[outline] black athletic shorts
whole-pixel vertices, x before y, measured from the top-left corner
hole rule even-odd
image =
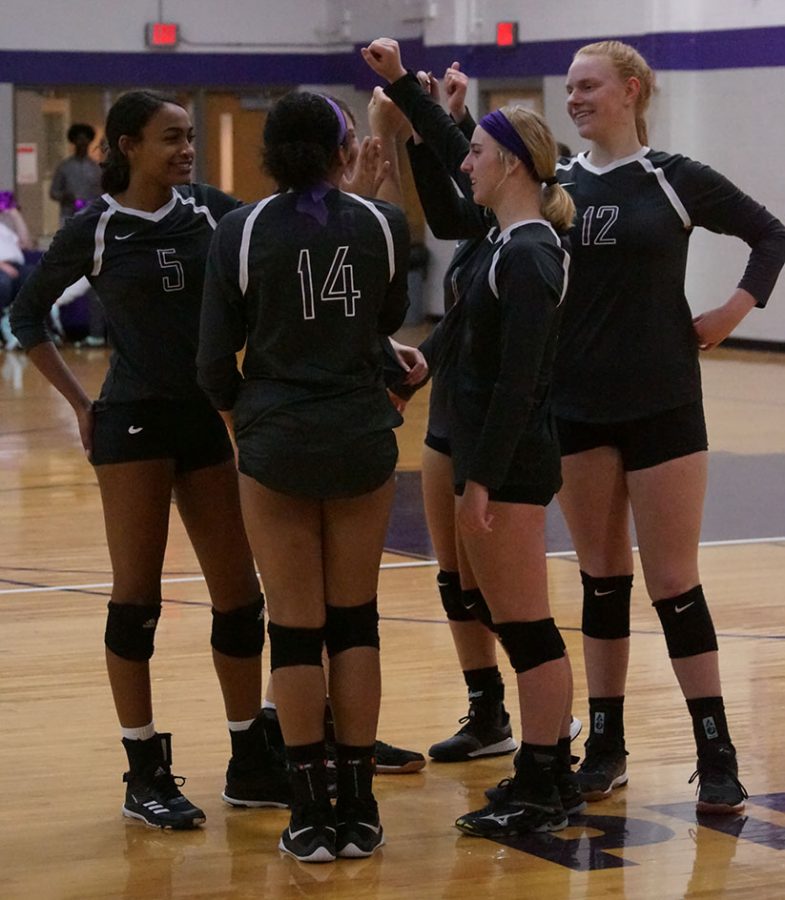
[[[127,403],[105,403],[98,401],[94,404],[93,465],[100,465],[158,459],[173,459],[177,473],[188,472],[225,462],[233,458],[233,449],[223,420],[207,399],[196,398],[187,400],[150,399]]]
[[[428,430],[424,440],[425,445],[437,452],[449,457],[452,455],[450,443],[448,438],[437,435]]]
[[[603,446],[610,446],[619,450],[625,472],[652,467],[670,460],[708,449],[707,433],[702,401],[698,401],[641,419],[610,423],[587,423],[557,418],[557,424],[562,456],[567,456]]]
[[[525,485],[514,485],[504,485],[497,489],[489,489],[489,501],[498,502],[517,503],[541,506],[547,506],[556,494],[551,486]],[[465,489],[465,481],[455,484],[454,492],[456,496],[462,496]]]
[[[342,448],[320,446],[318,442],[308,445],[283,439],[275,440],[275,428],[269,427],[264,442],[255,438],[250,428],[237,433],[239,455],[238,470],[271,490],[290,495],[325,500],[355,497],[372,492],[383,486],[394,473],[398,455],[397,442],[392,429],[368,435]]]

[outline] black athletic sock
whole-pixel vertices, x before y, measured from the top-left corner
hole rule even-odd
[[[571,771],[573,757],[571,751],[571,741],[569,737],[559,738],[557,745],[556,762],[557,768],[562,770]]]
[[[504,685],[501,674],[497,666],[488,667],[462,671],[468,690],[470,703],[484,706],[501,704],[504,698]]]
[[[324,741],[306,745],[286,746],[287,768],[293,795],[293,805],[299,805],[312,802],[329,802],[326,762],[326,750]]]
[[[686,702],[692,718],[693,730],[698,756],[703,757],[711,754],[713,749],[719,745],[732,745],[728,729],[724,706],[723,698],[720,696],[689,699]]]
[[[364,800],[373,799],[372,784],[375,768],[375,745],[365,746],[355,746],[336,743],[336,754],[337,794],[339,802],[357,799]]]
[[[544,799],[551,795],[555,786],[555,774],[557,767],[558,745],[536,745],[522,742],[520,746],[520,754],[514,780],[528,791]]]
[[[617,697],[589,697],[590,733],[585,745],[587,749],[602,747],[606,745],[613,748],[625,749],[623,713],[624,709],[624,696]]]

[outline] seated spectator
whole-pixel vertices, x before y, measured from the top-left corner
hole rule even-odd
[[[25,280],[34,267],[25,261],[24,251],[33,248],[29,230],[17,205],[12,192],[2,191],[0,195],[0,333],[6,350],[18,349],[19,343],[10,331],[8,310]]]

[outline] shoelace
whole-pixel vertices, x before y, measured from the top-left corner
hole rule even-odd
[[[494,802],[504,801],[508,795],[512,791],[513,779],[511,778],[507,777],[497,783],[496,790],[501,792],[498,796],[494,798]]]
[[[461,732],[467,729],[474,720],[480,720],[482,717],[480,710],[480,708],[471,702],[467,715],[459,718],[458,722],[463,726],[460,730]]]
[[[723,780],[726,778],[730,778],[740,791],[743,799],[747,799],[749,795],[745,787],[731,770],[719,763],[707,763],[701,768],[697,768],[689,778],[688,784],[692,784],[698,778],[698,783],[696,790],[696,795],[700,788],[701,782],[717,783],[712,781],[712,776],[718,776]]]
[[[182,796],[180,789],[184,785],[187,779],[183,776],[176,776],[168,772],[159,774],[154,778],[162,797],[168,800],[176,799]]]

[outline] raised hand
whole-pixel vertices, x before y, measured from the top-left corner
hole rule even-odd
[[[368,47],[361,48],[361,54],[368,65],[379,75],[391,83],[406,75],[406,70],[403,66],[398,42],[389,38],[379,38],[370,43]]]
[[[386,95],[381,87],[377,86],[374,89],[368,105],[368,117],[369,127],[372,135],[383,140],[395,138],[405,128],[409,126],[408,120],[393,101]]]
[[[444,88],[448,110],[455,122],[461,122],[466,114],[465,100],[468,86],[468,77],[460,68],[460,62],[455,61],[445,70]]]
[[[381,142],[379,138],[365,137],[360,145],[356,161],[351,170],[345,172],[341,180],[341,190],[362,196],[375,197],[382,183],[390,171],[390,163],[382,158]]]

